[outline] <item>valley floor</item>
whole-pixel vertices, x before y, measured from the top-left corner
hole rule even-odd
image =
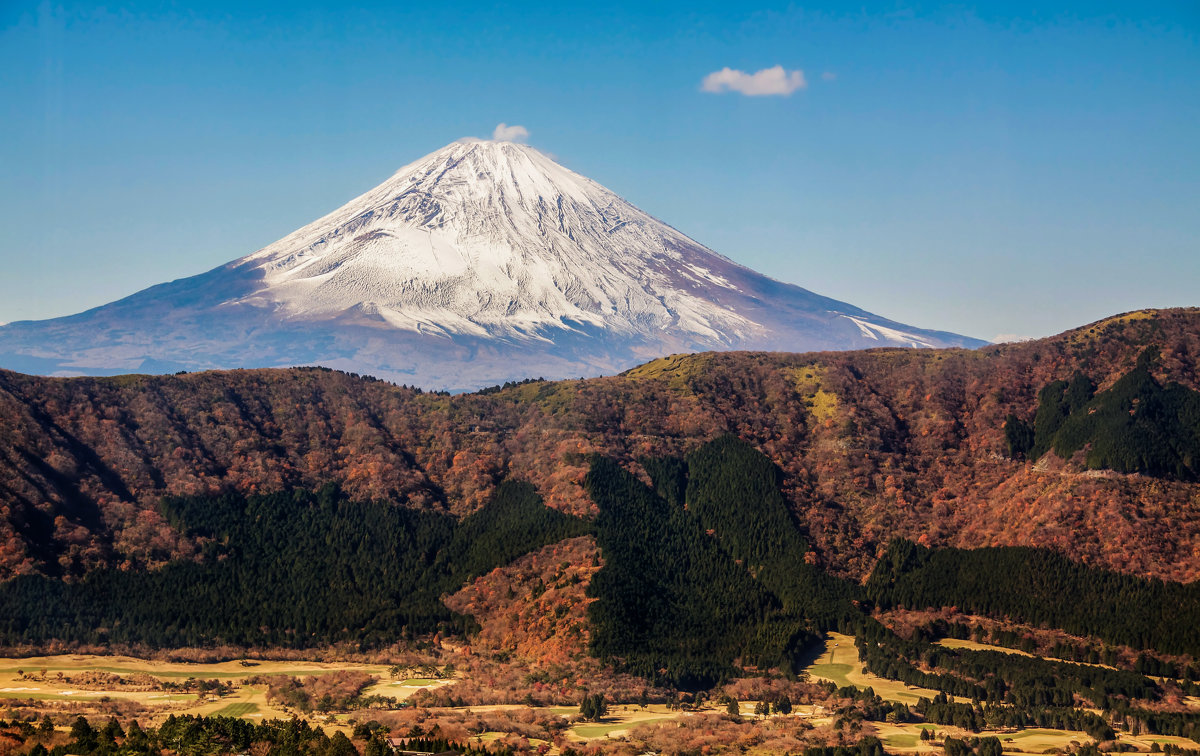
[[[612,704],[600,721],[581,721],[578,707],[513,705],[427,706],[406,704],[416,693],[452,686],[463,677],[439,677],[439,669],[402,669],[381,664],[298,661],[237,660],[214,663],[160,662],[129,657],[72,654],[0,660],[0,715],[14,719],[51,715],[61,733],[79,713],[101,723],[110,716],[138,721],[144,726],[159,726],[171,715],[231,716],[258,722],[302,716],[328,731],[353,735],[356,725],[375,720],[398,736],[421,724],[480,747],[506,746],[517,751],[557,754],[570,748],[620,753],[635,745],[668,752],[671,738],[698,742],[706,737],[721,745],[731,745],[737,738],[750,738],[769,751],[771,742],[786,743],[805,732],[830,742],[843,726],[825,705],[798,703],[788,715],[756,715],[757,700],[740,700],[738,720],[727,715],[726,706],[710,701],[686,708],[662,703]],[[995,735],[1006,753],[1067,753],[1093,741],[1086,733],[1040,728],[971,732],[943,725],[863,721],[852,726],[855,737],[877,736],[889,752],[942,753],[944,737],[964,738]],[[873,691],[883,699],[912,706],[921,698],[933,698],[937,692],[882,678],[864,670],[851,636],[832,633],[823,652],[806,671],[810,678]],[[339,711],[300,710],[280,698],[288,677],[303,681],[353,679],[362,685],[353,703]],[[1190,750],[1200,745],[1183,737],[1119,734],[1119,748],[1141,752],[1157,751],[1169,744]],[[1006,650],[973,642],[973,649]],[[923,729],[934,733],[930,740],[921,739]]]
[[[943,752],[943,746],[938,742],[921,741],[920,736],[922,729],[961,738],[977,735],[994,735],[1000,739],[1005,753],[1045,754],[1072,751],[1092,740],[1085,732],[1037,728],[1016,731],[1004,730],[985,730],[980,733],[971,733],[958,728],[920,723],[912,724],[872,723],[877,735],[883,742],[888,751]],[[860,689],[870,688],[883,699],[914,705],[921,697],[931,699],[938,693],[880,677],[864,670],[856,650],[853,637],[830,632],[825,651],[805,671],[814,679],[830,680],[839,686],[852,685]],[[1159,748],[1169,743],[1185,749],[1197,749],[1200,744],[1187,738],[1156,735],[1133,736],[1127,733],[1119,733],[1119,742],[1134,751],[1150,752],[1157,743]],[[1019,650],[965,640],[943,639],[940,644],[953,648],[994,651],[1030,657],[1034,655]],[[1200,702],[1188,700],[1196,711],[1200,711]],[[969,702],[961,698],[953,698],[959,702]]]

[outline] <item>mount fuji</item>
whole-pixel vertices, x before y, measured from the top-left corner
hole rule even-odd
[[[529,376],[575,377],[615,372],[672,352],[741,349],[801,351],[880,347],[978,347],[986,342],[949,333],[914,328],[764,276],[723,257],[529,146],[505,141],[460,140],[405,166],[383,183],[340,208],[259,251],[202,274],[162,284],[74,316],[0,326],[0,367],[45,374],[103,374],[319,364],[429,388],[468,389]]]

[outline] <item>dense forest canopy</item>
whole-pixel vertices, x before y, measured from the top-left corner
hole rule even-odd
[[[382,502],[356,502],[335,486],[268,495],[205,497],[165,500],[165,518],[204,546],[198,560],[177,560],[156,571],[101,569],[76,582],[33,575],[19,577],[0,585],[0,644],[11,645],[59,640],[173,647],[227,644],[303,648],[347,641],[370,647],[440,631],[463,633],[472,626],[469,619],[452,613],[439,599],[471,578],[544,545],[589,532],[590,524],[544,506],[533,487],[522,482],[502,483],[492,501],[460,522],[445,514],[417,511]]]
[[[592,653],[619,662],[630,671],[681,688],[707,688],[731,672],[735,658],[748,664],[789,665],[814,638],[802,615],[797,614],[732,556],[722,539],[727,536],[735,544],[743,542],[743,528],[722,529],[720,537],[681,502],[663,497],[609,459],[595,459],[585,482],[600,509],[596,523],[597,540],[606,564],[592,579],[587,594],[597,599],[588,612],[592,628]],[[789,558],[801,563],[802,549]],[[689,482],[689,495],[697,489]]]
[[[899,538],[890,545],[866,583],[865,595],[879,607],[957,607],[962,611],[1062,629],[1078,635],[1098,638],[1109,642],[1168,653],[1200,656],[1200,583],[1183,584],[1147,579],[1077,564],[1050,550],[1021,547],[966,549],[929,549]]]
[[[600,508],[595,532],[605,563],[589,585],[592,652],[642,676],[681,688],[708,687],[731,673],[736,665],[796,670],[824,630],[854,624],[860,614],[851,601],[858,592],[852,583],[831,576],[805,561],[810,548],[779,490],[781,472],[765,455],[735,437],[723,436],[695,450],[687,459],[646,459],[641,462],[656,485],[653,489],[608,458],[596,458],[584,483]]]
[[[1064,460],[1083,450],[1086,467],[1195,481],[1200,471],[1200,392],[1173,382],[1162,384],[1150,372],[1158,356],[1156,347],[1150,347],[1141,353],[1133,370],[1122,376],[1108,389],[1096,395],[1093,381],[1080,372],[1069,381],[1054,381],[1039,392],[1039,404],[1032,426],[1011,414],[1004,424],[1010,455],[1037,458],[1051,450]]]

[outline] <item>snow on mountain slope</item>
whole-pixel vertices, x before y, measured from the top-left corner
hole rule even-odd
[[[449,335],[550,338],[552,330],[587,324],[629,336],[647,330],[677,329],[718,346],[731,345],[763,327],[693,292],[714,286],[737,290],[713,268],[732,265],[588,179],[570,171],[530,147],[514,143],[462,141],[405,167],[379,187],[246,259],[264,271],[265,299],[292,317],[323,318],[360,307],[399,329]]]
[[[983,342],[951,334],[913,328],[760,275],[721,256],[531,147],[510,142],[460,140],[403,168],[379,186],[262,250],[209,272],[151,288],[120,301],[72,317],[0,326],[0,366],[36,372],[123,372],[303,364],[323,364],[431,387],[468,388],[531,375],[566,377],[614,371],[666,353],[712,349],[840,349],[883,346],[977,346]]]

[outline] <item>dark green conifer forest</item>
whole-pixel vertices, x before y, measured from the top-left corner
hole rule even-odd
[[[13,645],[54,639],[90,643],[131,643],[162,647],[202,646],[220,644],[301,648],[346,641],[373,646],[440,630],[462,633],[473,627],[470,619],[453,614],[440,602],[441,593],[456,590],[463,582],[538,547],[590,531],[590,524],[544,507],[532,486],[514,481],[501,485],[491,503],[459,522],[449,515],[411,510],[384,502],[352,502],[336,487],[279,494],[166,500],[162,506],[170,522],[206,545],[198,561],[178,561],[156,571],[99,570],[74,583],[40,576],[22,576],[0,585],[0,642]]]
[[[1037,459],[1051,449],[1064,460],[1083,450],[1085,464],[1090,469],[1105,469],[1192,481],[1200,474],[1200,393],[1177,383],[1160,384],[1151,373],[1156,357],[1156,348],[1150,347],[1141,353],[1134,368],[1106,390],[1096,395],[1094,383],[1084,374],[1077,372],[1070,381],[1056,381],[1045,386],[1039,394],[1039,404],[1032,426],[1011,414],[1005,424],[1005,435],[1010,455]]]
[[[804,562],[807,543],[778,490],[778,470],[765,456],[735,437],[722,437],[698,449],[685,460],[646,460],[642,462],[657,486],[653,490],[610,459],[595,459],[585,483],[600,510],[595,529],[606,566],[594,576],[588,593],[597,599],[590,609],[594,654],[620,662],[629,671],[681,688],[707,688],[732,673],[734,665],[796,668],[819,632],[852,620],[857,612],[850,602],[854,587]]]
[[[918,608],[955,606],[966,612],[1061,629],[1074,634],[1094,637],[1113,643],[1170,654],[1200,655],[1200,584],[1172,583],[1103,570],[1072,562],[1054,551],[1027,547],[1006,547],[971,549],[929,549],[899,538],[891,543],[864,586],[866,597],[878,606]]]

